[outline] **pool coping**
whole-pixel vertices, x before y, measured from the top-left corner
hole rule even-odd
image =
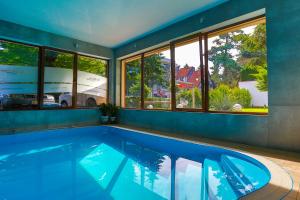
[[[152,135],[153,136],[157,136],[170,139],[174,139],[180,141],[203,145],[207,145],[211,146],[225,149],[237,152],[251,157],[257,160],[265,166],[269,171],[271,176],[269,182],[265,186],[246,195],[241,197],[240,199],[251,200],[263,199],[274,200],[282,199],[286,196],[292,191],[293,187],[293,179],[287,171],[280,166],[274,162],[268,159],[263,156],[258,155],[242,150],[231,147],[216,144],[212,144],[208,142],[202,142],[190,139],[187,139],[156,133],[160,131],[142,130],[138,128],[128,127],[124,127],[116,125],[105,125],[108,127],[112,127],[121,129],[126,130],[138,132],[142,134]]]

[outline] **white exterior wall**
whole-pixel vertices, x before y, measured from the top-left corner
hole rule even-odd
[[[268,92],[262,92],[258,90],[256,86],[257,82],[255,81],[242,81],[244,82],[239,82],[239,88],[243,88],[247,89],[250,93],[252,97],[252,99],[251,104],[255,107],[269,106],[268,105]]]

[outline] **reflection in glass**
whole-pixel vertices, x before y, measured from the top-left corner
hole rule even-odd
[[[77,83],[77,105],[81,107],[94,107],[102,103],[106,103],[107,95],[107,61],[102,59],[89,57],[85,56],[78,56],[78,60]],[[68,102],[72,100],[70,95],[65,98]]]
[[[43,107],[68,107],[72,106],[72,100],[66,101],[64,96],[68,96],[72,97],[73,75],[73,71],[74,55],[69,53],[60,52],[51,50],[46,50],[45,52],[44,87]]]
[[[202,99],[201,92],[202,94],[201,86],[202,88],[201,80],[202,74],[201,76],[200,59],[200,53],[199,42],[198,38],[183,44],[179,44],[175,46],[175,68],[176,90],[176,108],[201,109],[202,107]]]
[[[37,107],[37,92],[38,70],[38,61],[39,49],[36,47],[28,46],[21,44],[14,43],[0,40],[0,110],[11,109],[32,109]]]
[[[146,109],[171,109],[171,93],[170,89],[171,73],[171,69],[170,50],[168,49],[153,53],[149,55],[145,55],[144,62],[144,105]]]

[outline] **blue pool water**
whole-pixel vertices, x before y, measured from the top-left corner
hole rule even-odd
[[[177,199],[181,200],[208,199],[237,199],[264,186],[270,179],[269,171],[257,161],[247,156],[231,151],[214,147],[183,142],[112,127],[97,126],[93,127],[62,129],[5,136],[0,136],[0,200],[41,200],[45,199],[54,200],[66,199],[91,200],[150,200]]]

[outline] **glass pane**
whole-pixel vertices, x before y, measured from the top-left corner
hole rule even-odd
[[[168,49],[145,57],[144,60],[144,105],[146,109],[171,109],[171,88],[170,90],[171,85],[170,80],[171,82],[171,69],[170,50]]]
[[[107,77],[106,73],[107,67],[107,61],[98,58],[94,58],[83,56],[78,56],[77,91],[77,105],[81,107],[94,107],[102,103],[106,103],[107,99]]]
[[[175,47],[175,67],[176,89],[176,108],[198,109],[202,109],[202,94],[201,86],[202,88],[201,79],[200,57],[199,40],[197,39],[185,44],[179,46],[179,45]]]
[[[0,40],[0,110],[11,109],[32,109],[37,107],[37,93],[38,71],[38,61],[39,49],[36,47],[28,46],[21,44],[14,43]]]
[[[69,53],[60,52],[51,50],[45,50],[45,63],[44,84],[44,88],[43,107],[68,107],[72,106],[72,94],[73,72],[73,67],[74,55]]]
[[[245,112],[268,112],[268,95],[267,64],[266,37],[266,26],[265,23],[254,25],[238,29],[219,35],[208,38],[208,47],[209,53],[208,57],[209,61],[209,110],[216,111]]]
[[[125,86],[124,84],[125,95],[123,99],[125,104],[124,107],[129,108],[140,108],[141,104],[141,59],[139,58],[137,59],[126,62],[125,63],[124,67],[125,75],[124,73],[125,79]]]

